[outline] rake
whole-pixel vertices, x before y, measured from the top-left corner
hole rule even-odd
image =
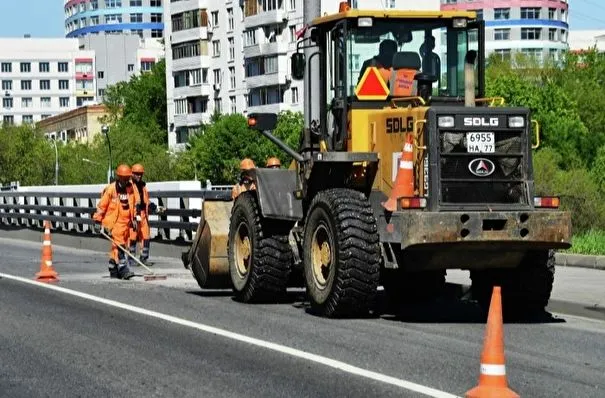
[[[127,255],[135,261],[141,266],[145,268],[150,274],[145,275],[143,276],[145,281],[156,280],[166,280],[168,276],[154,273],[154,272],[141,261],[133,255],[121,245],[117,244],[114,240],[103,231],[101,229],[100,233],[114,244]]]

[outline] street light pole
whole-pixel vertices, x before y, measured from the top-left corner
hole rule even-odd
[[[59,166],[58,159],[58,151],[57,147],[56,140],[55,138],[49,138],[49,140],[53,143],[55,151],[55,179],[54,184],[57,185],[58,185]]]
[[[107,175],[107,184],[111,183],[112,171],[112,157],[110,140],[109,135],[109,128],[106,124],[102,126],[102,131],[106,138],[107,143],[109,152],[109,161]]]

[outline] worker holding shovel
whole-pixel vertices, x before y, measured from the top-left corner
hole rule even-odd
[[[132,171],[128,165],[122,164],[116,169],[117,179],[106,187],[97,206],[97,210],[93,216],[95,223],[95,232],[104,234],[108,238],[112,240],[112,249],[109,270],[111,278],[129,279],[136,275],[129,269],[125,253],[129,241],[131,228],[137,231],[137,222],[135,216],[136,203],[139,201],[138,194],[130,182]],[[119,250],[118,245],[123,249]]]

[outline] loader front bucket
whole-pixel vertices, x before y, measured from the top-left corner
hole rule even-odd
[[[183,253],[182,258],[185,267],[190,269],[199,286],[203,288],[230,288],[230,283],[228,257],[227,252],[228,234],[232,201],[214,201],[204,200],[201,220],[197,230],[196,236],[188,252]]]

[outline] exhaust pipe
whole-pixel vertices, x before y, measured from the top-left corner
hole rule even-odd
[[[473,50],[469,50],[466,55],[465,60],[464,74],[465,82],[465,107],[476,107],[475,98],[475,92],[476,84],[475,80],[474,67],[477,56],[477,51]]]

